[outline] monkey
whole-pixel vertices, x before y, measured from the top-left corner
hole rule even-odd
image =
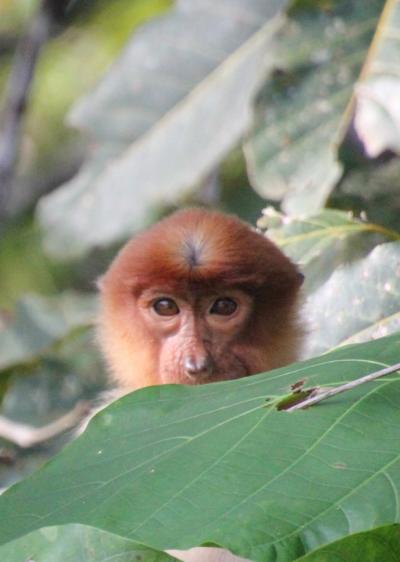
[[[234,216],[198,208],[192,208],[176,212],[133,238],[120,251],[99,283],[101,308],[98,326],[98,339],[117,390],[116,397],[142,387],[169,383],[195,385],[240,378],[286,365],[298,359],[304,334],[299,315],[303,277],[297,267],[273,242]],[[242,560],[223,549],[198,547],[187,551],[168,551],[186,562],[233,562]]]
[[[236,217],[198,208],[176,212],[135,237],[124,246],[100,281],[100,299],[101,309],[98,327],[98,338],[113,380],[120,389],[127,392],[141,387],[165,383],[200,384],[238,378],[286,365],[298,358],[304,331],[299,320],[299,291],[304,276],[274,243]]]

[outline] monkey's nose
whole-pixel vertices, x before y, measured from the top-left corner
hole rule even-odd
[[[211,371],[211,362],[208,356],[199,357],[189,356],[184,359],[184,367],[187,374],[190,377],[209,374]]]

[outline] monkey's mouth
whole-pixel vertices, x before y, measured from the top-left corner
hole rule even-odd
[[[236,371],[231,371],[220,373],[215,374],[211,376],[208,380],[204,381],[204,383],[202,384],[209,382],[220,382],[228,380],[232,380],[242,378],[249,376],[250,373],[246,370],[240,370],[240,372]]]
[[[183,384],[192,385],[200,385],[231,380],[237,379],[249,376],[249,373],[241,371],[240,373],[229,371],[230,372],[216,373],[208,376],[200,377],[190,377],[186,376],[184,381],[182,381]]]
[[[191,374],[187,373],[184,369],[178,371],[178,373],[174,372],[163,373],[161,379],[164,384],[175,383],[189,385],[198,385],[237,379],[249,376],[251,373],[247,367],[242,362],[238,362],[236,365],[222,369],[215,368],[210,372]]]

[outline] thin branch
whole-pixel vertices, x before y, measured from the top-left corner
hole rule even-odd
[[[23,120],[25,113],[31,84],[39,54],[42,47],[49,37],[53,16],[48,0],[42,0],[40,7],[26,35],[20,42],[16,52],[15,58],[8,85],[8,94],[3,117],[3,129],[0,141],[0,209],[3,213],[10,193],[17,159]]]
[[[9,441],[22,448],[29,448],[42,443],[52,438],[77,425],[88,412],[89,407],[87,402],[81,401],[76,405],[74,409],[67,413],[50,424],[37,428],[17,422],[12,421],[0,415],[0,437]]]
[[[372,381],[400,370],[400,363],[388,367],[339,386],[330,389],[311,396],[302,401],[297,403],[289,408],[286,409],[286,412],[292,412],[296,410],[303,409],[318,403],[332,396],[345,392],[365,383]]]

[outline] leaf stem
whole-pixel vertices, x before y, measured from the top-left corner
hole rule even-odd
[[[389,229],[380,225],[371,223],[368,223],[369,229],[372,231],[374,231],[383,235],[390,239],[396,240],[400,240],[400,233],[392,229]]]
[[[303,409],[318,403],[330,397],[350,390],[360,385],[374,380],[400,370],[400,363],[395,364],[380,370],[334,388],[329,389],[320,393],[307,398],[286,409],[286,412],[292,412],[296,410]]]

